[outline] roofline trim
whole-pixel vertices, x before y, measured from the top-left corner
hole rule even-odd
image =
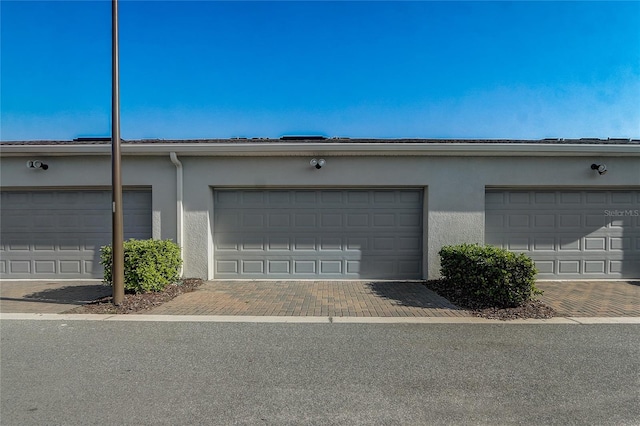
[[[427,144],[417,143],[388,144],[378,143],[305,143],[301,144],[281,143],[250,143],[217,143],[213,144],[195,143],[170,144],[150,143],[122,144],[121,149],[123,155],[168,155],[171,151],[182,156],[198,155],[221,156],[294,156],[315,155],[316,153],[351,156],[369,156],[373,155],[390,156],[416,155],[457,156],[548,156],[553,155],[572,156],[586,156],[601,155],[616,156],[625,155],[640,156],[640,146],[624,144],[571,144],[509,143],[431,143]],[[62,145],[30,144],[28,145],[0,145],[0,156],[44,155],[59,156],[69,155],[73,156],[84,155],[111,155],[111,144]]]

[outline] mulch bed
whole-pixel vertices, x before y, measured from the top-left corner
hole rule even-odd
[[[190,278],[167,286],[163,291],[137,294],[125,294],[123,303],[118,306],[113,305],[113,300],[112,296],[107,296],[82,306],[80,306],[65,312],[72,314],[131,314],[150,310],[167,302],[182,294],[192,292],[205,282],[201,279]]]
[[[466,309],[471,311],[472,315],[483,318],[504,320],[523,319],[546,319],[554,317],[556,313],[554,309],[540,301],[535,299],[528,302],[521,306],[510,308],[480,307],[475,304],[474,301],[466,298],[462,295],[453,287],[446,284],[444,280],[429,280],[424,284],[430,289],[459,307]]]

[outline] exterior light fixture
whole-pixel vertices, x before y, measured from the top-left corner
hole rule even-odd
[[[319,160],[314,158],[314,159],[311,160],[310,163],[311,166],[316,168],[317,169],[321,169],[326,163],[327,162],[323,159],[319,159]]]
[[[48,169],[48,165],[39,160],[30,160],[26,163],[27,168],[34,169],[39,169],[46,170]]]
[[[605,164],[595,164],[595,163],[591,165],[591,169],[594,170],[595,170],[601,175],[605,174],[607,172],[607,168]]]

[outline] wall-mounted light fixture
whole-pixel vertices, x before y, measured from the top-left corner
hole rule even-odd
[[[591,165],[591,169],[594,170],[595,170],[601,175],[605,174],[607,172],[607,168],[605,164],[595,164],[595,163]]]
[[[317,169],[321,169],[326,163],[327,162],[323,159],[319,159],[319,160],[314,158],[314,159],[311,160],[310,163],[311,166],[316,168]]]
[[[46,170],[48,169],[48,165],[39,160],[28,160],[26,166],[27,164],[27,168],[34,169],[39,169]]]

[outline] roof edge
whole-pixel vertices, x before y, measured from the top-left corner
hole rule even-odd
[[[618,156],[640,156],[640,144],[628,144],[562,143],[556,144],[529,142],[454,142],[432,142],[426,143],[414,142],[390,143],[380,142],[358,142],[352,143],[344,141],[337,143],[331,141],[295,143],[276,141],[268,143],[256,142],[180,143],[139,142],[126,143],[121,146],[123,155],[167,155],[171,152],[184,156],[196,155],[223,156],[294,156],[313,155],[317,153],[347,156],[407,156],[411,155],[442,156],[589,156],[597,155]],[[30,143],[28,144],[0,144],[0,156],[42,155],[61,156],[96,155],[111,155],[111,144],[44,144]]]

